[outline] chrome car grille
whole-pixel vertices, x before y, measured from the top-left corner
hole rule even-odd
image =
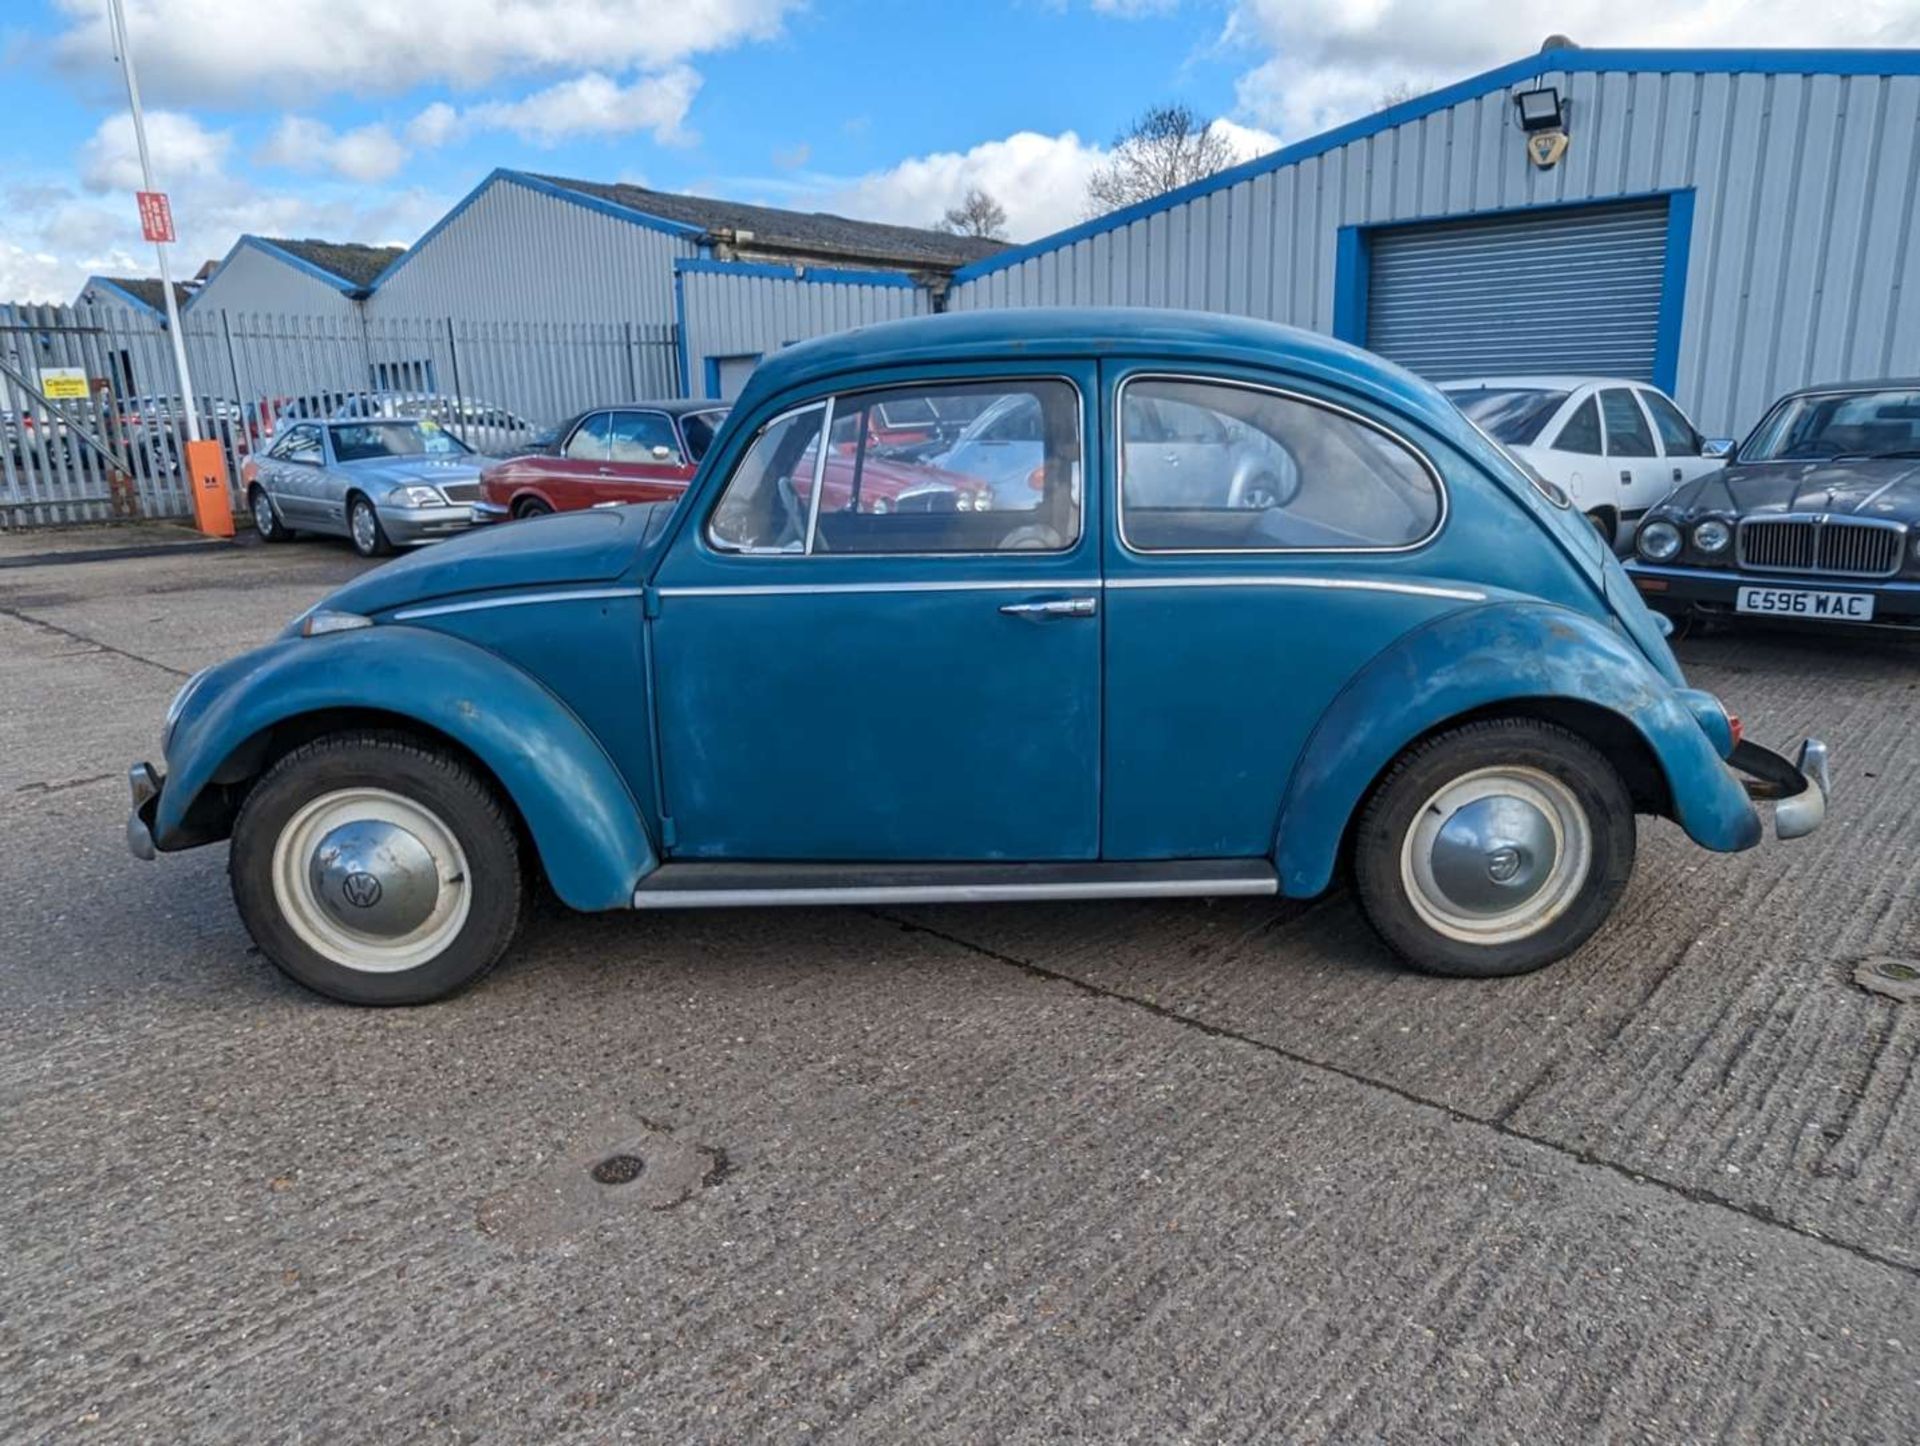
[[[450,503],[466,503],[478,500],[480,495],[480,486],[477,482],[441,483],[438,488]]]
[[[1854,577],[1886,577],[1899,571],[1907,530],[1900,524],[1814,517],[1790,517],[1752,518],[1741,521],[1737,534],[1737,559],[1745,570]]]

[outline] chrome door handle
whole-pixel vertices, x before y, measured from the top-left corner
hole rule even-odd
[[[1095,616],[1097,609],[1097,597],[1085,596],[1071,598],[1003,604],[999,610],[1003,614],[1040,620],[1052,618]]]

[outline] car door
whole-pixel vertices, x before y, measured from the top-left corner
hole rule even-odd
[[[1607,462],[1616,480],[1618,513],[1623,524],[1633,524],[1671,489],[1666,460],[1659,453],[1650,419],[1636,396],[1636,389],[1624,385],[1600,388],[1598,398],[1605,433]]]
[[[1705,473],[1717,470],[1724,465],[1724,459],[1702,456],[1705,440],[1678,406],[1660,390],[1649,387],[1638,388],[1641,402],[1653,422],[1667,466],[1666,491]]]
[[[888,385],[883,377],[761,414],[727,434],[655,575],[651,649],[668,851],[685,858],[894,862],[1091,860],[1098,853],[1101,636],[1097,502],[1083,483],[1084,458],[1091,455],[1090,365],[1045,366],[1010,377],[959,367],[934,379]],[[1017,507],[959,511],[955,489],[923,465],[871,457],[867,413],[892,398],[982,395],[1031,405],[1037,421],[1037,480]],[[931,483],[914,507],[899,506],[898,470],[922,465]],[[850,450],[831,449],[847,483],[825,487],[823,435],[847,436]],[[888,469],[885,489],[863,486],[869,461]]]
[[[274,473],[270,488],[283,521],[291,528],[321,529],[331,525],[320,495],[324,458],[319,427],[312,423],[301,423],[285,431],[273,450]]]
[[[679,495],[692,471],[681,449],[681,440],[670,416],[661,411],[633,409],[612,411],[609,430],[609,462],[594,486],[596,504],[666,500]]]
[[[1130,430],[1127,414],[1177,404],[1207,410],[1289,460],[1295,483],[1262,509],[1237,505],[1224,484],[1199,488],[1179,500],[1142,481],[1135,448],[1118,448],[1109,484],[1114,520],[1106,551],[1102,855],[1107,861],[1256,858],[1272,853],[1280,804],[1307,738],[1363,660],[1458,602],[1463,594],[1421,571],[1421,544],[1437,532],[1445,512],[1438,474],[1419,451],[1348,398],[1243,367],[1170,372],[1149,365],[1106,362],[1103,382],[1123,437]],[[1225,476],[1235,449],[1223,449],[1209,465]]]
[[[610,450],[611,414],[604,410],[583,415],[552,455],[529,459],[536,467],[540,485],[558,510],[568,510],[589,507],[600,499],[600,485],[611,476]]]

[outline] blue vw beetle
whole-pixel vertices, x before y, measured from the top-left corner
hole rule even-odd
[[[565,515],[480,533],[364,575],[294,622],[277,641],[191,679],[165,721],[166,771],[135,765],[129,843],[140,857],[231,838],[229,871],[239,912],[265,954],[295,979],[343,1001],[388,1005],[436,999],[475,980],[508,949],[535,871],[574,909],[1321,893],[1348,859],[1360,905],[1389,945],[1420,969],[1481,977],[1533,970],[1574,950],[1605,920],[1630,878],[1638,812],[1668,816],[1707,849],[1744,850],[1762,838],[1754,799],[1772,799],[1778,835],[1811,833],[1826,809],[1825,748],[1808,739],[1793,762],[1751,744],[1715,698],[1687,688],[1658,623],[1566,497],[1519,467],[1427,384],[1367,353],[1299,330],[1163,310],[968,313],[893,323],[791,347],[759,367],[682,501]],[[932,483],[908,509],[898,486],[862,488],[863,468],[886,451],[876,409],[908,402],[963,416],[1016,406],[1033,417],[1020,489],[954,487],[955,458],[889,461],[875,475],[921,465]],[[1205,473],[1253,452],[1285,459],[1286,487],[1166,486],[1169,466]],[[1178,458],[1141,454],[1165,440],[1140,418],[1188,418]]]

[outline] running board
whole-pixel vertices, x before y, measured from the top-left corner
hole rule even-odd
[[[635,909],[804,905],[865,905],[945,902],[990,902],[1277,895],[1277,873],[1267,860],[1212,859],[1147,862],[987,863],[944,863],[901,866],[868,864],[687,862],[666,863],[642,881],[632,898]]]

